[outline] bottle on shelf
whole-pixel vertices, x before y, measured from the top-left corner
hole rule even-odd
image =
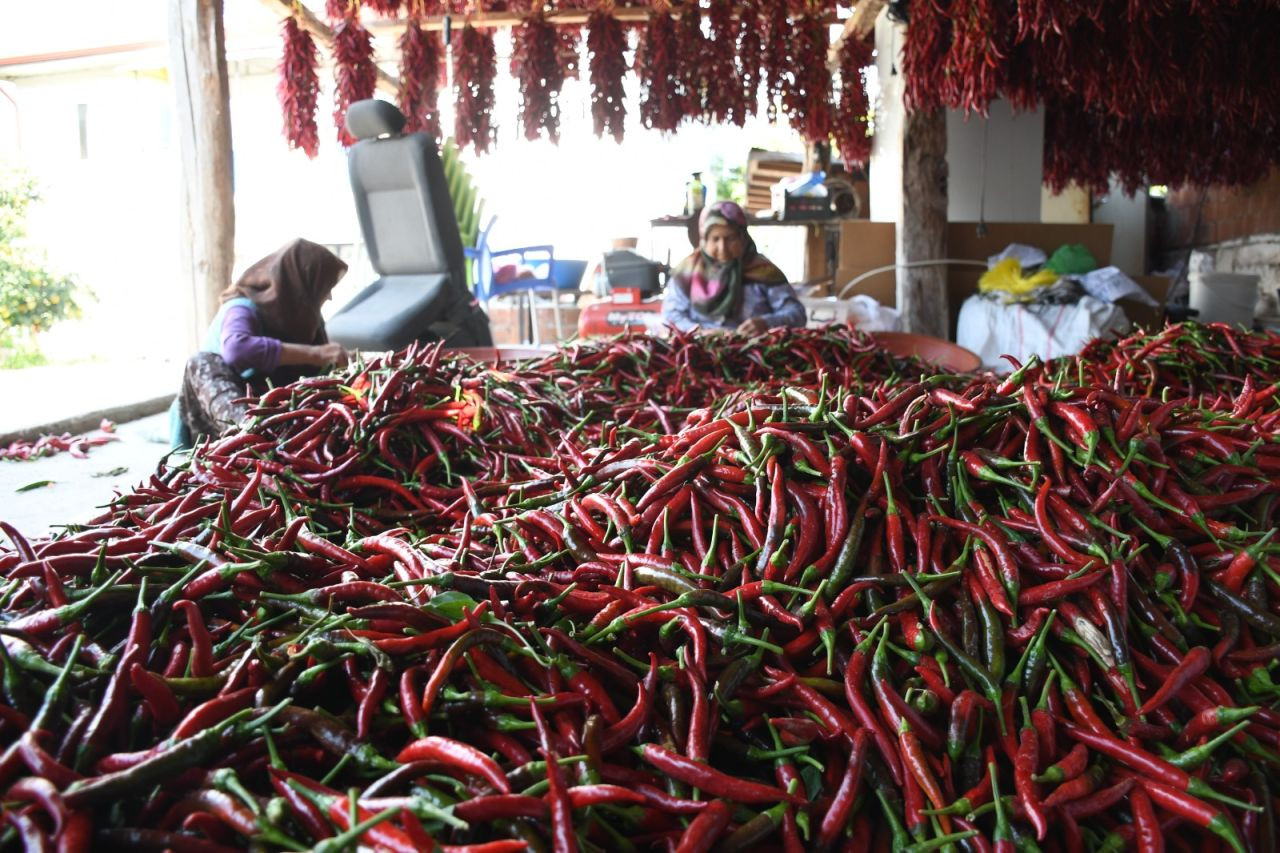
[[[687,183],[684,215],[689,216],[698,216],[705,205],[705,188],[701,181],[701,172],[692,172],[692,179]]]

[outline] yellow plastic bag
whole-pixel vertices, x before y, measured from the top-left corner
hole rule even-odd
[[[1059,278],[1058,274],[1044,268],[1029,276],[1023,276],[1020,261],[1015,258],[1006,258],[983,274],[979,281],[979,290],[984,293],[995,291],[1001,295],[1005,303],[1034,301],[1036,290],[1053,285]]]

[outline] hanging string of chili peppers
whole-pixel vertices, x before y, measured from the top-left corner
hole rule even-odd
[[[521,125],[526,139],[533,140],[545,135],[553,142],[559,142],[559,115],[557,99],[564,82],[564,68],[560,54],[562,43],[555,26],[548,21],[543,12],[539,11],[525,17],[512,31],[513,44],[510,65],[511,74],[519,81],[521,100]]]
[[[409,8],[413,11],[399,42],[401,56],[399,105],[406,118],[406,132],[423,130],[436,139],[441,139],[441,130],[438,100],[443,68],[444,47],[439,33],[423,30],[420,26],[421,4],[411,3]]]
[[[677,25],[668,12],[666,3],[660,0],[644,29],[640,44],[636,51],[635,64],[641,87],[640,118],[645,127],[666,132],[675,132],[683,116],[683,92],[678,81],[679,57],[678,52]]]
[[[676,24],[676,87],[678,92],[679,106],[683,119],[691,121],[708,121],[707,97],[709,77],[714,73],[722,73],[722,69],[715,67],[707,61],[711,48],[702,30],[702,20],[700,4],[695,0],[691,0],[680,7],[680,14]]]
[[[776,120],[779,100],[787,88],[789,71],[792,59],[791,27],[786,0],[759,0],[761,13],[759,21],[763,35],[763,46],[760,53],[762,64],[761,78],[764,85],[764,95],[767,107],[767,115],[770,121]]]
[[[740,91],[730,116],[730,121],[740,126],[744,124],[747,116],[756,116],[762,75],[763,48],[762,29],[758,0],[748,0],[748,2],[735,4],[739,14],[737,53],[737,66]]]
[[[746,115],[741,67],[736,54],[739,40],[739,20],[734,13],[734,4],[728,0],[710,0],[707,17],[709,26],[709,35],[704,42],[702,63],[707,72],[705,79],[706,90],[705,107],[708,120],[720,123],[731,123],[740,126],[744,123]]]
[[[586,26],[587,32],[588,66],[591,85],[591,106],[595,133],[599,138],[607,133],[620,143],[624,137],[626,111],[624,79],[628,69],[625,52],[627,48],[626,31],[622,23],[604,8],[597,7],[592,10]]]
[[[284,51],[277,90],[284,117],[284,134],[290,148],[302,150],[309,158],[317,157],[319,144],[316,116],[319,92],[318,66],[319,62],[317,49],[311,34],[299,24],[296,16],[290,15],[283,24]]]
[[[375,90],[377,79],[377,70],[373,56],[373,42],[371,34],[362,26],[359,16],[359,4],[351,3],[344,11],[344,16],[334,28],[333,54],[335,63],[335,106],[333,117],[338,133],[338,138],[342,145],[349,146],[356,141],[346,130],[345,118],[348,107],[355,102],[371,98]]]
[[[1017,109],[1045,109],[1045,180],[1056,190],[1075,180],[1099,192],[1107,191],[1113,176],[1130,193],[1145,184],[1245,185],[1260,179],[1280,162],[1280,97],[1275,86],[1259,84],[1280,74],[1280,53],[1274,49],[1274,33],[1280,30],[1280,9],[1269,3],[1107,3],[1100,0],[1040,0],[1012,5],[989,0],[931,0],[911,4],[903,57],[907,109],[955,108],[984,114],[992,100],[1002,96]]]
[[[830,44],[829,27],[821,11],[810,11],[792,21],[792,36],[789,80],[782,93],[782,104],[790,125],[809,142],[826,142],[833,130],[831,74],[826,62]]]
[[[582,40],[582,27],[571,25],[556,26],[557,42],[557,53],[563,80],[580,80],[580,69]]]
[[[834,119],[833,136],[841,156],[847,165],[866,166],[871,150],[871,138],[868,134],[870,105],[868,100],[865,75],[867,67],[872,64],[872,47],[868,42],[851,37],[842,42],[839,54],[840,93]]]
[[[494,83],[497,67],[494,33],[490,30],[480,30],[467,23],[456,37],[453,53],[453,66],[455,93],[455,120],[454,137],[460,148],[472,147],[477,154],[487,152],[494,140],[496,133],[491,121],[494,102]]]

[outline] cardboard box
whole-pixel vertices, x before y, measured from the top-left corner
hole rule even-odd
[[[1157,302],[1159,306],[1151,306],[1135,300],[1122,300],[1118,303],[1125,312],[1126,316],[1136,325],[1149,329],[1161,328],[1165,321],[1165,306],[1168,297],[1168,293],[1174,282],[1173,278],[1167,276],[1145,275],[1143,276],[1132,276],[1133,280],[1145,289]]]

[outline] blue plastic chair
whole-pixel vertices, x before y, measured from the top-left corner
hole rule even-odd
[[[538,292],[551,292],[557,335],[561,335],[559,291],[577,288],[583,270],[571,281],[574,262],[568,261],[558,265],[554,253],[554,246],[538,245],[496,250],[490,246],[489,238],[498,216],[493,216],[478,236],[476,248],[464,248],[465,255],[472,263],[476,298],[488,308],[489,301],[496,297],[514,294],[529,306],[529,324],[521,330],[521,342],[539,343],[538,325],[534,316],[536,305],[534,294]],[[494,271],[509,263],[533,271],[533,276],[501,283],[494,281]]]

